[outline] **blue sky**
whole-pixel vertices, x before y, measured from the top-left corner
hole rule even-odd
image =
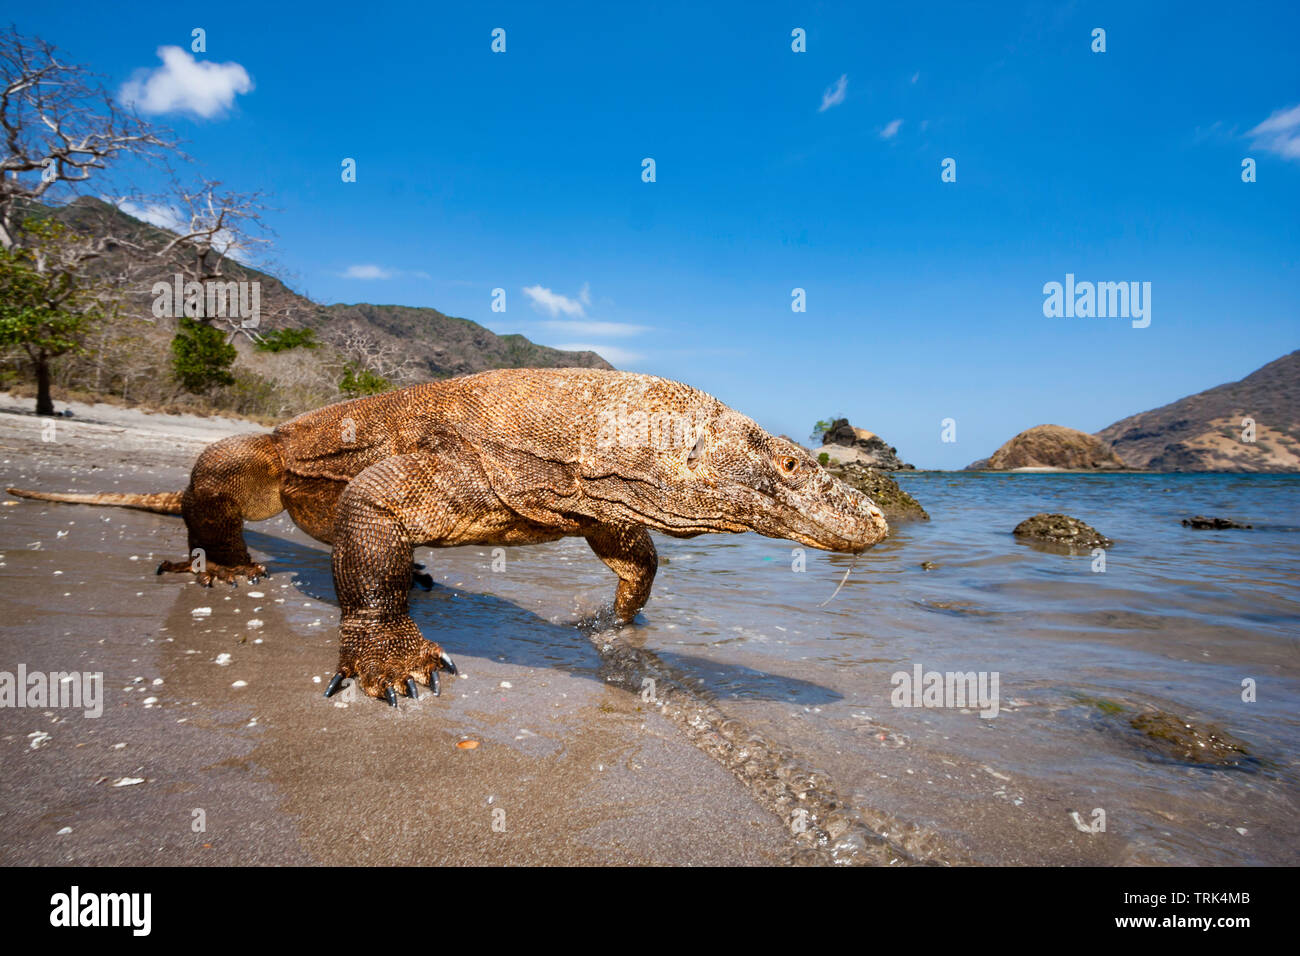
[[[198,14],[174,3],[30,5],[10,12],[17,25],[94,68],[180,134],[205,173],[236,189],[268,193],[275,259],[296,289],[320,301],[422,304],[550,345],[595,347],[619,367],[677,378],[710,391],[772,430],[806,441],[812,422],[835,412],[881,434],[919,467],[962,467],[1028,426],[1049,422],[1094,431],[1122,417],[1244,375],[1300,345],[1300,110],[1300,13],[1294,3],[900,4],[591,4],[312,4],[308,13],[277,4],[228,2]],[[1081,280],[1151,282],[1151,326],[1137,330],[1124,318],[1045,318],[1043,285],[1069,273]],[[188,64],[192,28],[205,28],[207,49]],[[357,182],[341,182],[342,158],[357,160]],[[942,419],[956,419],[957,443],[941,442]],[[940,182],[941,161],[956,159],[956,182]],[[1242,183],[1242,158],[1255,159],[1257,182]],[[791,312],[792,289],[805,289],[807,312]],[[493,288],[506,289],[506,313],[491,311]],[[492,29],[506,30],[506,52],[492,53]],[[806,52],[792,52],[792,29],[806,30]],[[186,51],[159,74],[166,45]],[[656,182],[642,182],[643,158],[655,159]],[[1106,52],[1091,52],[1096,27],[1106,30]]]

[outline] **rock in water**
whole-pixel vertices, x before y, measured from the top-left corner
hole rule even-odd
[[[1150,757],[1157,760],[1228,769],[1254,769],[1260,765],[1260,759],[1252,755],[1247,745],[1224,730],[1212,724],[1195,722],[1151,706],[1078,694],[1079,702],[1092,709],[1092,721],[1095,727],[1145,752]]]
[[[822,435],[823,446],[814,454],[826,453],[831,460],[846,464],[850,462],[885,471],[914,470],[914,466],[903,462],[897,455],[897,448],[888,445],[877,435],[867,430],[851,426],[846,418],[834,420],[830,429]]]
[[[978,465],[984,470],[1010,470],[1024,468],[1054,468],[1066,470],[1117,470],[1127,468],[1125,464],[1102,440],[1081,431],[1056,425],[1040,425],[1020,433],[1001,446],[989,459],[972,464],[968,469],[976,470]]]
[[[1109,547],[1114,543],[1083,521],[1063,514],[1040,513],[1019,523],[1013,531],[1013,535],[1073,548]]]
[[[1250,756],[1246,744],[1214,725],[1196,725],[1176,716],[1160,711],[1137,714],[1129,719],[1129,725],[1143,736],[1143,742],[1160,756],[1177,761],[1203,765],[1226,767],[1238,767]]]
[[[1183,526],[1196,529],[1229,529],[1233,528],[1252,529],[1251,525],[1237,523],[1228,519],[1198,515],[1181,521]]]
[[[845,464],[828,466],[827,470],[834,476],[870,497],[884,512],[889,521],[914,519],[929,520],[929,516],[921,505],[911,495],[904,491],[892,477],[880,470],[865,466],[857,462],[850,462]]]

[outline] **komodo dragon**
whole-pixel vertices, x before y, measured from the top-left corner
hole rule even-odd
[[[335,404],[299,416],[267,434],[228,437],[201,452],[185,492],[157,494],[57,494],[9,489],[10,494],[42,500],[129,507],[185,517],[190,549],[203,560],[163,562],[157,572],[192,572],[202,584],[263,576],[267,569],[253,562],[243,539],[242,522],[266,520],[286,509],[300,529],[333,547],[332,570],[341,612],[339,665],[325,696],[352,677],[368,695],[396,704],[396,686],[416,698],[418,682],[439,691],[438,670],[456,674],[456,666],[438,644],[424,639],[408,613],[414,547],[522,545],[581,535],[618,577],[614,608],[618,620],[629,622],[648,599],[658,560],[649,530],[684,538],[711,532],[755,532],[825,550],[860,553],[889,534],[883,514],[869,498],[827,474],[803,448],[771,434],[713,397],[683,384],[647,375],[591,369],[522,369],[490,371]]]

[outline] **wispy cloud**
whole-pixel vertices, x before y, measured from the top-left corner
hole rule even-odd
[[[351,265],[341,274],[342,278],[368,280],[386,280],[394,277],[393,271],[377,265],[370,264]]]
[[[181,233],[186,227],[177,208],[160,203],[138,203],[132,200],[122,199],[115,203],[120,210],[133,217],[142,221],[176,233]]]
[[[535,309],[555,317],[565,315],[581,318],[585,316],[585,306],[591,303],[589,284],[584,284],[577,298],[571,298],[554,292],[548,288],[538,285],[523,288],[523,292],[529,297]]]
[[[897,135],[903,123],[903,119],[894,119],[887,124],[880,132],[880,138],[885,139],[890,139]]]
[[[1287,159],[1300,161],[1300,104],[1286,109],[1276,111],[1247,133],[1252,137],[1252,147],[1264,149]]]
[[[196,60],[188,51],[176,46],[163,46],[156,51],[163,64],[153,69],[137,70],[132,79],[123,84],[119,96],[124,103],[146,114],[189,113],[205,118],[211,118],[229,109],[236,95],[252,91],[253,84],[245,68],[237,62],[217,63]]]
[[[123,212],[134,218],[177,234],[187,234],[194,225],[185,218],[177,207],[158,202],[138,202],[130,199],[101,196],[104,201],[114,205]],[[220,229],[211,236],[212,246],[231,258],[250,266],[255,260],[250,244],[238,244],[236,235],[227,229]]]
[[[916,84],[918,81],[920,76],[919,71],[913,74],[910,79],[911,84]]]
[[[617,346],[582,343],[568,343],[551,346],[557,349],[568,351],[594,351],[613,364],[618,365],[626,365],[640,361],[643,357],[642,355]]]
[[[550,330],[567,332],[572,334],[605,337],[628,337],[640,335],[652,330],[650,326],[604,321],[587,321],[554,320],[540,323]]]
[[[390,268],[372,264],[356,264],[348,267],[340,276],[347,279],[370,280],[386,280],[398,278],[410,278],[427,279],[431,278],[428,273],[421,271],[412,271]]]
[[[824,91],[821,104],[818,111],[823,112],[843,102],[846,98],[847,80],[847,74],[843,74],[835,83]]]

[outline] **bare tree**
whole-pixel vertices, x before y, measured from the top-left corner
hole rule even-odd
[[[345,366],[349,364],[358,369],[371,371],[396,387],[414,382],[418,372],[416,359],[405,353],[396,342],[383,342],[369,333],[353,328],[347,328],[328,336],[326,341],[339,351]]]
[[[150,125],[118,104],[86,67],[64,62],[55,46],[12,29],[0,31],[0,135],[4,136],[5,154],[0,163],[0,251],[40,252],[38,256],[21,256],[13,262],[42,274],[54,271],[69,289],[92,290],[104,303],[121,300],[135,306],[128,313],[150,321],[149,292],[156,280],[177,273],[186,282],[208,283],[229,277],[232,262],[248,263],[269,240],[263,220],[262,195],[232,192],[213,180],[202,178],[186,186],[165,161],[169,156],[184,160],[169,132]],[[113,169],[128,159],[163,165],[172,185],[157,195],[113,188]],[[81,345],[76,341],[60,354],[39,349],[32,363],[44,398],[37,405],[50,413],[48,359],[57,354],[75,355]],[[8,336],[17,345],[22,334],[35,335],[33,323],[13,321]],[[55,217],[70,228],[52,234],[38,223]],[[231,326],[256,337],[254,323]],[[85,188],[92,180],[94,194],[119,197],[103,202]],[[78,336],[90,331],[86,323],[76,326]],[[211,323],[215,314],[197,317]],[[55,237],[63,246],[53,250]]]
[[[11,249],[19,240],[20,224],[36,203],[47,201],[47,195],[62,188],[74,190],[116,161],[129,157],[152,158],[176,147],[165,132],[151,126],[117,104],[94,75],[82,66],[63,62],[54,46],[37,38],[26,38],[12,28],[0,32],[0,122],[5,140],[5,154],[0,163],[0,248]]]
[[[246,265],[256,258],[256,253],[272,241],[263,217],[266,209],[261,192],[243,193],[224,190],[220,182],[201,178],[193,185],[185,185],[174,176],[170,190],[158,195],[134,193],[115,199],[116,208],[167,231],[165,235],[116,236],[119,246],[131,253],[136,260],[154,266],[164,262],[178,269],[187,281],[206,282],[225,278],[231,260]]]

